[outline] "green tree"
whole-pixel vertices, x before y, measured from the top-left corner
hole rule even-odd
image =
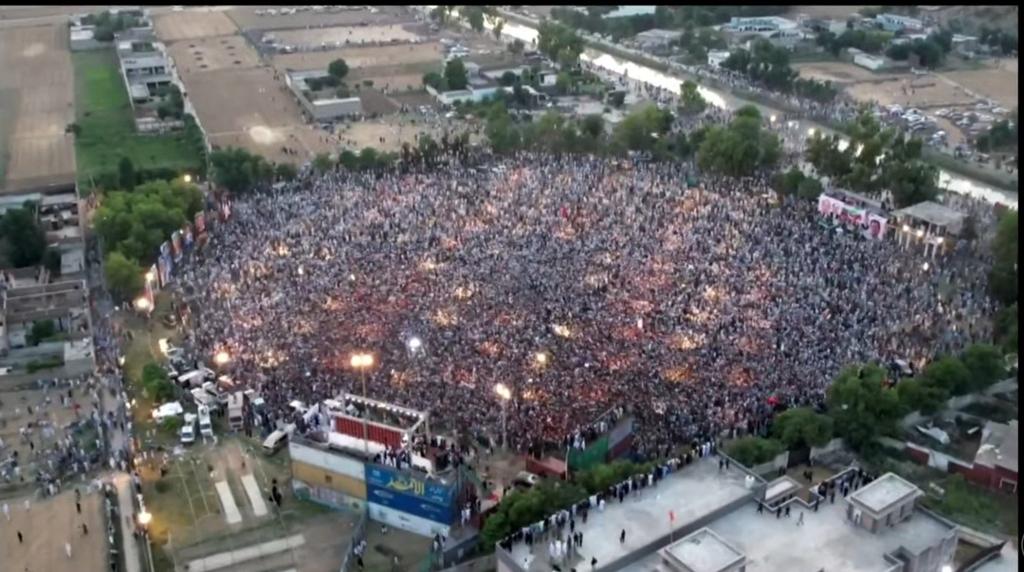
[[[603,138],[605,131],[604,117],[599,114],[593,114],[585,116],[581,124],[581,132],[587,137],[596,140]]]
[[[1014,303],[1009,306],[1001,309],[997,315],[994,326],[995,340],[1006,353],[1018,353],[1018,323],[1017,304]]]
[[[973,344],[966,348],[961,356],[961,360],[969,374],[969,385],[970,391],[980,391],[1003,379],[1006,374],[1003,357],[1003,353],[998,347],[988,344]]]
[[[35,207],[31,203],[27,203],[20,208],[13,208],[6,211],[0,219],[0,235],[4,240],[4,250],[8,261],[14,268],[22,268],[36,265],[41,261],[46,250],[46,241],[45,234],[37,219]]]
[[[994,297],[1002,303],[1008,305],[1015,304],[1017,300],[1018,276],[1017,266],[1018,244],[1018,213],[1014,211],[1008,211],[1002,215],[998,225],[996,235],[992,243],[993,263],[989,278],[990,289]]]
[[[314,158],[312,162],[313,169],[320,173],[324,173],[328,171],[332,168],[333,164],[330,157],[327,153],[319,153]]]
[[[694,115],[702,113],[707,107],[707,102],[700,93],[697,84],[690,80],[686,80],[681,84],[680,109],[683,114]]]
[[[771,168],[779,160],[781,148],[778,138],[775,134],[761,128],[760,114],[751,105],[740,109],[731,123],[726,127],[717,126],[709,128],[704,136],[698,152],[698,164],[702,170],[734,176],[749,176],[760,170]]]
[[[844,439],[845,443],[855,450],[860,451],[871,445],[878,436],[894,432],[896,422],[901,412],[901,407],[895,391],[889,390],[885,384],[886,374],[885,370],[874,364],[849,366],[840,372],[828,390],[826,400],[829,414],[834,420],[836,434]]]
[[[776,440],[749,436],[735,440],[727,446],[727,454],[744,466],[750,467],[770,461],[785,450],[783,444]]]
[[[293,165],[289,163],[280,163],[275,166],[275,177],[281,181],[292,181],[297,177],[298,173],[297,168]]]
[[[566,95],[572,90],[573,82],[571,75],[566,72],[561,72],[557,74],[555,87],[558,94],[561,95]]]
[[[327,70],[329,75],[335,78],[339,81],[343,80],[347,75],[350,70],[344,59],[339,58],[329,62]]]
[[[176,180],[172,182],[162,181],[152,181],[139,186],[132,192],[108,192],[95,217],[95,228],[103,240],[104,248],[109,252],[116,250],[135,264],[148,265],[154,261],[159,247],[171,233],[179,229],[203,207],[203,195],[196,186]]]
[[[514,39],[508,46],[508,51],[514,55],[520,55],[524,53],[525,49],[525,43],[518,39]]]
[[[35,321],[25,339],[30,346],[35,346],[49,338],[55,336],[57,332],[56,327],[52,320]]]
[[[539,51],[550,59],[562,65],[568,64],[575,65],[584,47],[582,39],[571,29],[558,23],[543,19],[538,29],[537,47]]]
[[[809,200],[817,200],[823,191],[823,187],[819,180],[809,177],[801,181],[798,186],[797,193],[798,197]]]
[[[273,170],[266,160],[243,149],[237,148],[230,148],[211,152],[210,159],[213,169],[212,180],[233,193],[241,193],[250,191],[258,184],[268,182],[273,176]]]
[[[931,362],[926,366],[921,375],[922,380],[931,387],[938,388],[952,395],[963,395],[971,392],[971,374],[961,360],[951,356],[946,356]]]
[[[773,178],[773,187],[776,192],[783,195],[796,195],[799,187],[806,177],[798,167],[794,166],[784,173],[777,173]]]
[[[141,266],[127,259],[124,255],[117,251],[113,251],[107,255],[104,265],[104,270],[107,286],[115,297],[122,301],[130,300],[143,289],[143,272]]]
[[[895,159],[886,159],[881,170],[882,180],[886,181],[898,209],[926,201],[933,200],[937,194],[938,171],[936,167],[920,160],[902,161]]]
[[[932,385],[922,378],[902,379],[896,386],[897,396],[902,407],[907,411],[918,411],[926,415],[931,415],[941,410],[949,397],[949,393],[941,388]]]
[[[615,128],[613,134],[613,141],[618,148],[624,151],[652,151],[657,141],[667,133],[671,127],[672,117],[670,112],[660,109],[655,105],[649,104],[635,110],[627,115]]]
[[[460,58],[453,58],[446,63],[444,71],[444,80],[449,90],[461,90],[466,88],[468,84],[468,73],[464,64]]]
[[[817,413],[810,408],[802,407],[787,410],[776,417],[772,425],[772,433],[778,439],[789,449],[825,446],[832,439],[833,429],[832,419],[825,415]]]
[[[136,180],[136,173],[131,159],[126,156],[121,158],[118,168],[119,168],[119,184],[120,188],[127,191],[131,191],[135,188]]]
[[[47,248],[43,256],[42,262],[43,266],[47,269],[52,277],[57,277],[61,275],[62,257],[60,250],[53,248]]]
[[[165,370],[156,363],[150,362],[143,367],[142,374],[142,384],[148,395],[158,402],[163,402],[175,398],[175,386],[169,379]]]

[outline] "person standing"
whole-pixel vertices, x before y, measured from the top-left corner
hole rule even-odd
[[[623,528],[620,534],[620,544],[623,544],[625,540],[626,536],[626,532]]]
[[[65,546],[64,544],[66,554],[68,559],[71,559],[72,555],[72,547],[70,543],[71,542],[65,542]]]
[[[796,523],[797,526],[802,526],[804,523],[804,513],[805,512],[801,511],[798,517],[798,519]]]

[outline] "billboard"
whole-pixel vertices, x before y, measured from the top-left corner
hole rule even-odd
[[[161,245],[157,263],[161,287],[166,287],[169,283],[171,279],[171,273],[173,269],[173,264],[171,256],[171,248],[169,243],[166,241]]]
[[[390,467],[367,464],[365,476],[368,502],[432,521],[438,523],[448,525],[454,521],[454,487],[419,476],[406,473]]]
[[[880,240],[884,238],[887,225],[887,218],[879,214],[867,211],[866,209],[848,204],[836,198],[823,194],[819,196],[818,205],[819,213],[836,223],[850,228],[859,230],[865,238]]]
[[[206,225],[205,212],[200,211],[195,214],[194,221],[195,234],[198,236],[202,236],[206,234]]]
[[[182,233],[183,237],[183,246],[186,251],[191,250],[194,242],[193,230],[191,224],[186,223]]]
[[[173,254],[173,259],[175,263],[180,262],[182,257],[182,238],[180,230],[177,230],[172,233],[171,238],[171,242]]]
[[[567,455],[568,467],[573,471],[586,470],[605,462],[609,449],[609,442],[608,435],[604,435],[582,450],[573,448],[570,449]]]

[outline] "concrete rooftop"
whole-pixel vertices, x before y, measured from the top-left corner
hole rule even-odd
[[[637,496],[628,495],[621,504],[617,499],[606,503],[604,514],[593,508],[585,525],[577,518],[577,531],[583,531],[582,559],[571,565],[588,571],[591,558],[596,557],[600,568],[643,547],[649,543],[673,531],[668,512],[674,512],[676,530],[732,502],[753,494],[745,485],[746,474],[734,467],[719,472],[718,459],[713,457],[698,461],[670,475],[655,487],[641,490]],[[532,555],[523,541],[514,545],[511,554],[516,563],[528,562],[528,570],[532,572],[548,572],[553,569],[548,562],[547,545],[535,545]],[[625,543],[619,544],[619,535],[623,529],[627,530]],[[660,556],[655,552],[655,562],[660,561]]]
[[[817,513],[794,502],[790,518],[778,519],[769,513],[757,514],[753,502],[749,508],[735,511],[709,524],[709,528],[746,555],[746,572],[805,571],[882,572],[893,566],[882,556],[903,546],[916,553],[925,547],[939,543],[951,530],[948,525],[920,511],[904,522],[875,534],[852,525],[846,518],[846,503],[838,498],[835,504],[821,504]],[[803,526],[796,526],[801,511],[805,513]]]
[[[921,492],[917,487],[907,481],[892,473],[886,473],[869,484],[850,494],[850,499],[873,513],[878,514],[897,503],[912,495],[920,496]]]
[[[703,528],[674,543],[664,549],[665,554],[692,572],[721,572],[741,562],[744,558],[743,554],[729,544],[708,528]]]

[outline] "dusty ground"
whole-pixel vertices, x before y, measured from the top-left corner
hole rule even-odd
[[[365,9],[332,12],[314,13],[310,11],[300,12],[291,15],[261,16],[255,14],[256,10],[264,10],[273,8],[280,9],[282,6],[244,6],[230,10],[228,14],[241,30],[266,30],[332,26],[343,26],[363,24],[380,24],[412,20],[401,6],[376,6],[378,13],[372,13]]]
[[[37,428],[28,433],[29,440],[34,444],[36,454],[50,448],[57,440],[65,435],[65,431],[59,430],[77,419],[74,409],[61,407],[59,395],[66,395],[68,390],[51,389],[49,391],[35,390],[0,391],[0,436],[5,446],[5,454],[10,451],[17,451],[22,462],[22,475],[29,474],[36,458],[28,442],[21,440],[19,431],[31,422],[37,424]],[[86,418],[93,410],[91,400],[84,389],[80,387],[72,389],[72,401],[79,406],[79,418]],[[52,437],[46,437],[38,427],[43,421],[58,429]],[[29,415],[30,406],[33,412]]]
[[[164,42],[219,36],[229,36],[239,32],[234,23],[224,12],[214,11],[205,12],[183,11],[163,14],[154,17],[154,25],[157,36]]]
[[[233,35],[189,40],[171,43],[168,49],[179,71],[184,74],[189,74],[194,72],[257,67],[261,64],[258,53],[239,35]]]
[[[323,140],[323,136],[305,123],[294,97],[281,80],[275,79],[275,71],[264,67],[246,69],[226,69],[213,72],[192,70],[183,72],[183,79],[190,97],[198,112],[200,122],[210,137],[211,143],[220,147],[239,146],[261,154],[274,161],[302,162],[313,154],[331,149]],[[283,146],[300,151],[300,156],[284,153]]]
[[[330,62],[339,58],[344,59],[353,72],[360,68],[379,66],[391,66],[423,63],[428,62],[440,62],[444,50],[439,42],[423,42],[425,43],[368,47],[353,47],[326,51],[275,55],[272,59],[274,67],[280,70],[290,69],[297,70],[325,69]]]
[[[903,77],[910,77],[910,74],[881,73],[872,72],[862,67],[843,62],[810,62],[806,63],[795,63],[792,67],[798,71],[802,77],[806,77],[846,84],[862,82],[878,81]]]
[[[346,26],[299,30],[287,30],[277,31],[272,34],[280,44],[294,46],[300,49],[305,48],[315,48],[325,45],[336,45],[399,42],[413,42],[421,39],[421,35],[409,29],[410,26],[399,24],[388,25]]]
[[[60,15],[72,15],[82,13],[90,13],[107,9],[107,6],[82,5],[56,5],[52,6],[0,6],[0,20],[12,20],[38,18]]]
[[[66,126],[74,121],[74,83],[66,28],[54,25],[49,26],[17,27],[0,30],[0,88],[6,95],[0,98],[0,112],[8,118],[1,122],[4,128],[0,135],[5,141],[0,147],[7,150],[4,188],[9,190],[53,183],[73,182],[75,171],[73,137],[64,133]]]
[[[461,132],[462,126],[444,119],[427,121],[420,118],[413,123],[409,116],[391,115],[376,120],[347,123],[338,128],[337,134],[341,137],[341,148],[354,151],[358,151],[367,146],[371,146],[383,151],[399,152],[403,141],[415,146],[419,133],[427,133],[438,142],[446,129],[451,133]],[[471,142],[478,143],[481,136],[472,133]]]
[[[801,5],[799,6],[794,6],[786,16],[795,19],[799,14],[803,14],[811,18],[824,18],[844,20],[866,6],[860,5],[817,5],[813,6]]]
[[[969,93],[975,93],[982,97],[992,99],[1008,109],[1012,109],[1018,105],[1018,61],[1015,57],[997,60],[993,66],[987,69],[946,72],[937,74],[940,79],[946,79],[958,85]]]
[[[4,571],[19,572],[26,570],[33,572],[68,572],[107,570],[107,550],[102,498],[99,493],[86,493],[83,488],[81,515],[76,513],[74,492],[68,487],[65,492],[53,498],[31,503],[30,510],[26,512],[22,499],[12,499],[4,502],[10,504],[10,522],[0,516],[0,566]],[[72,549],[72,558],[68,559],[65,549],[65,542],[70,542]],[[25,543],[19,544],[17,534],[20,530]],[[88,534],[84,534],[81,527],[83,523],[88,527]]]

